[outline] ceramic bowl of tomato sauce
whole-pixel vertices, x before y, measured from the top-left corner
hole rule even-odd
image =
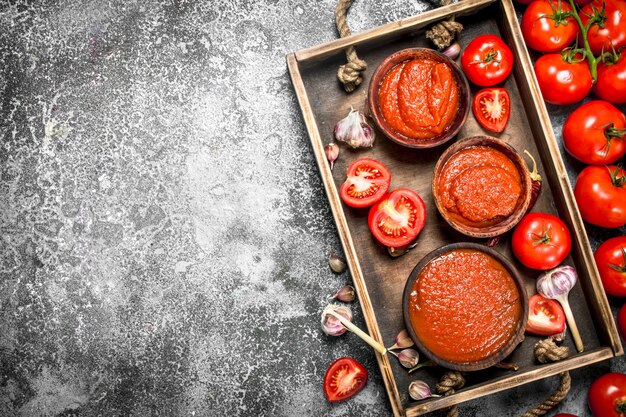
[[[368,94],[369,112],[375,124],[382,133],[396,143],[413,148],[428,148],[440,145],[454,137],[466,121],[469,110],[469,84],[461,69],[448,57],[434,50],[426,48],[407,48],[399,51],[387,57],[377,68],[373,74],[369,85]]]
[[[403,294],[403,312],[406,329],[419,350],[435,363],[446,368],[461,371],[475,371],[491,367],[510,355],[523,339],[528,315],[528,298],[522,278],[513,264],[498,252],[481,244],[471,243],[454,243],[436,249],[425,256],[412,271],[406,283]]]
[[[510,145],[502,140],[488,136],[476,136],[458,140],[444,151],[435,165],[432,183],[432,190],[436,208],[449,225],[465,235],[477,238],[488,238],[503,234],[511,229],[519,222],[526,212],[531,201],[532,183],[528,169],[521,155]]]

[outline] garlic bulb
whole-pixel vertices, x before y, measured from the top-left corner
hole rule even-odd
[[[337,141],[341,141],[354,148],[368,147],[372,147],[375,139],[375,135],[371,126],[367,123],[363,114],[357,110],[351,108],[350,113],[336,124],[334,130],[334,136]]]
[[[352,322],[352,312],[349,306],[330,304],[322,311],[321,321],[322,331],[329,336],[339,336],[345,333],[347,329],[341,322],[339,319],[328,313],[331,311],[340,315],[348,321]]]

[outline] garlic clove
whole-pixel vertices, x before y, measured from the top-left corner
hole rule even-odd
[[[414,342],[413,341],[408,334],[407,330],[403,328],[403,330],[399,332],[395,339],[395,341],[394,345],[389,348],[389,350],[406,348],[414,346]]]
[[[324,148],[327,159],[329,161],[330,165],[330,169],[332,170],[334,166],[334,161],[337,160],[339,153],[339,148],[337,144],[333,142],[326,145]]]
[[[461,48],[459,43],[457,42],[452,43],[449,47],[442,51],[442,53],[450,58],[450,59],[455,60],[460,54]]]
[[[414,367],[418,365],[419,359],[419,353],[414,349],[405,349],[396,354],[394,354],[397,358],[402,366],[409,369]]]
[[[372,147],[375,139],[374,129],[367,123],[363,114],[357,110],[352,108],[347,116],[336,124],[333,132],[336,140],[345,143],[353,148],[368,147]]]
[[[338,274],[339,274],[345,271],[347,267],[346,262],[343,258],[333,253],[334,254],[330,254],[328,262],[330,267],[332,271]]]
[[[330,310],[340,315],[350,322],[352,321],[352,312],[349,306],[330,304],[322,311],[321,322],[322,331],[329,336],[339,336],[345,333],[348,329],[340,322],[341,321],[327,312]]]
[[[356,293],[355,288],[350,285],[346,285],[336,292],[334,296],[331,298],[335,298],[343,302],[353,302],[356,298]]]
[[[434,395],[431,389],[427,383],[421,380],[417,380],[410,383],[408,390],[409,392],[409,396],[413,399],[417,401],[432,397],[437,397],[440,395]]]

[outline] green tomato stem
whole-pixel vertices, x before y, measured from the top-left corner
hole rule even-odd
[[[582,21],[578,13],[574,0],[568,0],[572,8],[572,15],[576,21],[581,31],[583,42],[584,49],[593,83],[595,83],[597,76],[597,66],[599,59],[595,57],[590,47],[587,37],[588,30],[592,23],[593,23],[593,19],[590,19],[587,26],[583,25]]]

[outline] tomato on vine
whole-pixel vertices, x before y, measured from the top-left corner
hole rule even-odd
[[[594,0],[580,10],[579,14],[582,25],[590,27],[586,30],[586,37],[590,48],[594,55],[598,56],[604,52],[611,51],[613,47],[616,50],[626,45],[626,1],[622,0]],[[579,45],[583,45],[584,41],[582,31],[579,35]]]
[[[620,53],[612,51],[612,54],[606,54],[598,64],[597,69],[597,78],[596,82],[592,88],[593,92],[600,98],[609,102],[616,104],[626,103],[626,49],[622,49]],[[623,24],[626,25],[626,19]]]
[[[618,297],[626,297],[626,236],[618,236],[607,240],[600,245],[596,250],[594,254],[594,258],[605,292],[610,295]]]
[[[626,225],[626,171],[616,166],[611,165],[607,166],[587,166],[579,174],[574,187],[574,195],[582,218],[589,223],[598,226],[608,228],[615,228]]]
[[[590,92],[592,85],[592,77],[588,64],[578,55],[564,53],[562,54],[554,53],[544,55],[539,58],[534,65],[534,69],[541,92],[545,101],[557,105],[567,105],[576,103],[582,100]]]
[[[569,45],[575,40],[579,30],[577,23],[571,13],[572,9],[566,0],[536,0],[529,4],[522,17],[521,26],[522,33],[527,46],[544,53],[561,51],[565,47]]]

